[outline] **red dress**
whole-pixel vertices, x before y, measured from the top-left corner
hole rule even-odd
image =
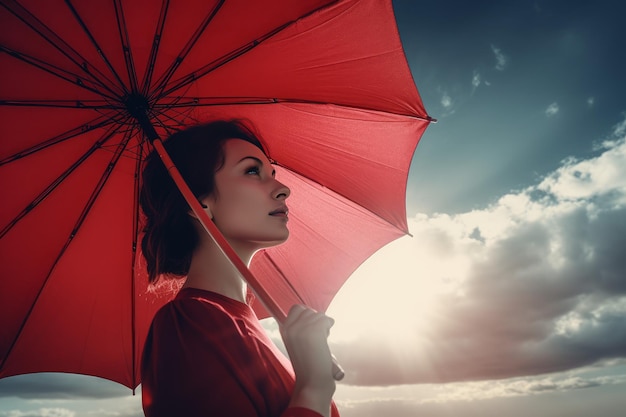
[[[156,314],[147,338],[142,359],[142,397],[144,412],[147,417],[175,416],[282,417],[318,417],[319,413],[303,408],[287,408],[294,384],[294,374],[290,362],[276,347],[266,334],[254,312],[248,305],[213,292],[191,288],[183,288],[174,300],[167,304]],[[333,403],[332,410],[333,417],[339,416]]]

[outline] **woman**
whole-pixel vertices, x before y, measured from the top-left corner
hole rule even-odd
[[[339,416],[331,400],[335,387],[327,338],[333,320],[304,306],[293,306],[280,330],[292,363],[273,345],[250,307],[246,284],[203,228],[180,194],[154,151],[147,159],[143,174],[140,202],[147,220],[142,246],[151,284],[160,278],[185,278],[183,286],[174,300],[167,304],[156,314],[146,341],[142,362],[142,391],[144,411],[147,417],[165,416],[294,417]],[[275,172],[259,141],[252,132],[239,122],[219,121],[177,132],[165,141],[165,147],[187,183],[209,216],[241,259],[248,265],[257,250],[284,242],[289,235],[287,201],[291,190],[275,179]]]

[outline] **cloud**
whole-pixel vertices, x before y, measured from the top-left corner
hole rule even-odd
[[[554,102],[553,103],[549,105],[545,111],[546,116],[550,117],[556,115],[559,111],[560,109],[558,103]]]
[[[0,417],[73,417],[77,414],[75,412],[64,408],[39,408],[41,409],[30,411],[11,410],[9,411],[0,411]]]
[[[144,415],[143,411],[139,402],[131,406],[123,407],[119,409],[113,409],[112,406],[106,409],[100,408],[96,410],[92,410],[84,413],[89,416],[102,417],[108,416],[123,417],[143,417]]]
[[[474,71],[473,74],[471,82],[472,86],[472,92],[474,92],[478,87],[482,85],[487,86],[487,87],[491,85],[491,83],[483,78],[483,76],[478,71]]]
[[[445,403],[453,401],[469,401],[538,395],[554,392],[563,392],[598,387],[606,385],[626,384],[626,375],[619,376],[586,378],[578,376],[567,376],[563,378],[550,377],[534,378],[518,378],[507,380],[450,384],[446,384],[435,387],[438,392],[434,397],[424,400],[419,403]]]
[[[461,383],[408,385],[388,387],[352,387],[338,384],[338,397],[350,399],[337,401],[343,417],[376,415],[411,416],[418,415],[441,416],[459,415],[470,416],[497,415],[517,416],[538,415],[562,415],[564,403],[577,411],[566,415],[590,415],[573,403],[583,401],[589,409],[598,409],[593,401],[602,401],[609,413],[601,413],[597,415],[621,415],[618,410],[622,408],[619,404],[624,401],[621,392],[626,383],[626,374],[600,377],[593,375],[594,370],[588,369],[582,373],[567,373],[561,376],[554,375],[541,377],[517,378],[507,380]],[[598,398],[595,389],[604,386],[603,393],[615,393]],[[529,404],[540,405],[533,413],[529,408]],[[551,406],[559,410],[556,414],[547,412]],[[514,410],[519,410],[519,414],[510,414]],[[514,404],[521,405],[519,409]]]
[[[68,407],[43,407],[36,409],[25,411],[18,409],[6,410],[4,411],[0,410],[0,417],[70,417],[81,416],[104,417],[110,416],[121,417],[140,417],[144,415],[140,403],[120,409],[114,409],[120,404],[102,403],[79,404],[75,402],[70,401]],[[100,409],[93,409],[98,404],[102,406]],[[71,410],[72,406],[76,406],[76,410]],[[37,402],[41,403],[41,400]]]
[[[378,388],[370,388],[367,394],[358,399],[350,400],[340,404],[345,407],[355,407],[360,404],[370,403],[397,402],[412,403],[417,405],[435,403],[467,402],[499,398],[522,397],[532,396],[550,393],[559,393],[611,385],[626,384],[626,375],[618,375],[598,377],[571,375],[559,376],[516,378],[497,381],[489,381],[427,385],[422,386],[418,385],[391,388],[387,390]],[[353,393],[352,397],[356,397]]]
[[[443,93],[443,94],[440,101],[441,105],[446,109],[448,109],[452,106],[453,102],[451,97],[446,93]]]
[[[73,375],[49,373],[21,375],[0,379],[0,397],[17,397],[25,399],[61,398],[66,399],[89,398],[113,398],[129,396],[131,392],[128,388],[116,383],[98,378],[81,375]]]
[[[508,58],[502,53],[501,49],[498,48],[493,45],[491,45],[491,49],[494,54],[496,61],[496,63],[495,68],[500,71],[504,70],[508,64]]]
[[[472,85],[474,89],[480,86],[481,82],[481,78],[480,73],[476,72],[474,72],[472,79]]]
[[[438,214],[430,216],[419,214],[409,220],[413,238],[402,239],[388,248],[408,254],[399,260],[377,266],[377,271],[387,271],[384,279],[397,306],[387,306],[395,311],[386,322],[398,337],[382,337],[374,331],[375,314],[358,313],[370,320],[370,331],[334,343],[332,348],[347,371],[346,383],[358,385],[382,385],[490,380],[551,373],[575,369],[613,358],[626,358],[626,259],[623,248],[626,244],[626,121],[614,127],[614,135],[603,142],[596,156],[585,160],[565,159],[559,168],[534,185],[503,196],[495,203],[483,209],[455,215]],[[372,310],[379,308],[374,300],[369,300]],[[404,285],[393,280],[402,276]],[[416,282],[424,283],[410,288]]]

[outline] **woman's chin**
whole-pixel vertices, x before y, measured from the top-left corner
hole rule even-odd
[[[266,248],[280,245],[284,243],[288,240],[289,234],[289,232],[288,232],[283,236],[276,237],[275,239],[274,239],[267,242]]]
[[[280,234],[275,235],[262,240],[258,241],[259,245],[261,246],[260,249],[268,248],[280,245],[284,243],[288,240],[289,236],[289,231],[285,229],[285,232]]]

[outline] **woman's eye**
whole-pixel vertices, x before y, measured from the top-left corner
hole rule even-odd
[[[245,173],[248,175],[257,175],[261,172],[260,171],[259,167],[253,166],[255,167],[251,167],[247,169],[246,169]]]

